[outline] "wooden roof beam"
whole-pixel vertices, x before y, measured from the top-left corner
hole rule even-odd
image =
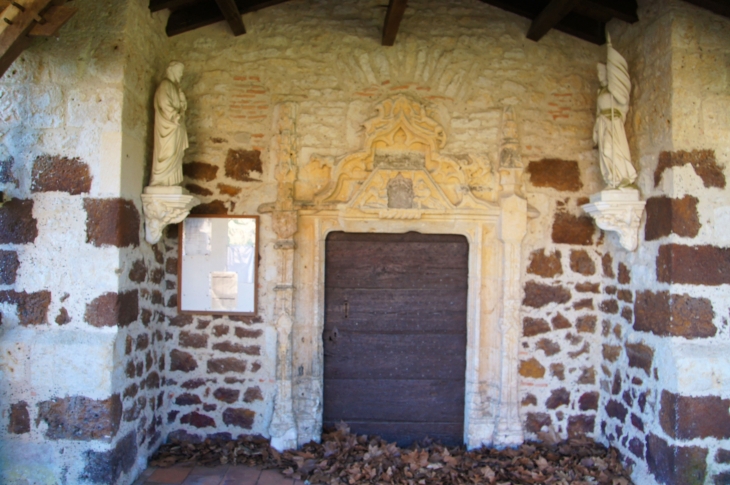
[[[215,0],[218,6],[232,30],[235,37],[247,33],[240,13],[234,1],[235,0]]]
[[[166,32],[169,37],[193,30],[225,20],[226,19],[216,2],[212,1],[187,4],[175,10],[170,14],[166,28]],[[240,16],[241,15],[259,10],[267,7],[286,2],[287,0],[234,0]]]
[[[149,4],[149,8],[151,12],[155,12],[160,11],[166,9],[174,10],[181,7],[194,2],[197,0],[150,0]]]
[[[551,0],[549,4],[544,8],[532,22],[527,34],[527,38],[534,41],[538,41],[562,20],[567,15],[571,12],[578,2],[578,0]]]
[[[730,18],[730,4],[725,0],[686,0],[687,2],[708,10],[712,11],[712,12],[725,17]]]
[[[407,0],[389,0],[389,2],[385,18],[383,30],[382,43],[383,46],[393,46],[395,41],[400,24],[407,6]]]

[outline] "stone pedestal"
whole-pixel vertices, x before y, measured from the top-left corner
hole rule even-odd
[[[168,224],[178,223],[185,219],[192,208],[200,204],[200,200],[190,195],[184,188],[177,186],[147,186],[141,196],[145,221],[145,238],[151,244],[156,244],[161,237],[162,231]]]
[[[608,189],[595,194],[590,197],[590,203],[580,207],[594,218],[599,228],[608,231],[619,232],[621,246],[630,251],[634,251],[638,244],[638,233],[641,219],[646,201],[641,201],[639,191],[635,189]]]

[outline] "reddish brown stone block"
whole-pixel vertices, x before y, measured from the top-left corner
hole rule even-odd
[[[622,289],[623,290],[618,290],[617,297],[620,300],[624,302],[631,303],[633,302],[633,294],[630,290]]]
[[[730,407],[730,399],[723,399],[717,396],[711,396],[695,397],[678,395],[664,390],[661,399],[660,422],[663,430],[670,436],[677,439],[686,440],[712,437],[720,439],[730,439],[730,415],[727,411]]]
[[[186,184],[185,187],[190,193],[206,197],[213,195],[212,191],[196,184]]]
[[[238,327],[234,329],[236,337],[241,338],[247,338],[251,339],[260,337],[264,332],[261,330],[252,330]]]
[[[554,330],[571,328],[572,326],[570,322],[566,317],[559,313],[551,320],[552,325]]]
[[[594,262],[586,250],[571,250],[570,257],[570,267],[572,271],[583,275],[588,276],[595,274],[596,271],[596,267]]]
[[[579,406],[580,410],[584,411],[591,410],[598,410],[599,392],[585,392],[579,399]]]
[[[228,209],[225,205],[223,201],[215,200],[208,203],[198,205],[191,210],[191,214],[209,215],[224,214],[228,214]]]
[[[13,251],[0,250],[0,284],[5,285],[10,285],[14,284],[17,276],[17,273],[20,263],[17,252]]]
[[[8,432],[14,434],[22,434],[30,432],[30,419],[28,409],[28,404],[24,401],[19,401],[19,402],[11,405],[10,410]]]
[[[255,401],[263,401],[264,398],[261,389],[257,386],[253,387],[250,387],[245,391],[243,399],[245,403],[251,403]]]
[[[619,310],[618,301],[614,299],[606,300],[601,302],[599,307],[602,312],[609,314],[617,314]]]
[[[214,419],[206,415],[194,411],[184,415],[180,419],[181,424],[189,424],[197,428],[214,427],[216,426]]]
[[[147,268],[143,259],[138,259],[133,263],[128,276],[130,280],[137,283],[141,283],[145,281],[147,276]]]
[[[717,164],[714,150],[695,150],[688,152],[683,150],[674,152],[660,152],[659,161],[654,173],[654,179],[655,187],[658,186],[664,171],[670,168],[687,165],[691,165],[696,173],[702,180],[705,187],[712,187],[725,188],[726,182],[722,167]]]
[[[33,165],[31,177],[31,189],[32,193],[58,191],[76,195],[90,192],[92,178],[87,164],[82,162],[79,158],[70,159],[65,157],[44,155],[36,158]]]
[[[167,440],[170,442],[180,442],[201,443],[204,439],[199,435],[190,433],[185,430],[176,430],[168,434]]]
[[[73,320],[72,319],[68,313],[67,308],[63,307],[59,310],[59,314],[56,316],[55,321],[58,325],[64,325],[69,323]]]
[[[561,254],[559,250],[549,254],[545,254],[544,247],[543,249],[532,251],[530,259],[530,263],[527,269],[527,273],[535,274],[543,277],[550,278],[563,273],[561,262]]]
[[[565,380],[565,376],[564,374],[565,370],[565,366],[561,363],[554,363],[550,364],[550,371],[551,375],[555,377],[561,381]]]
[[[107,199],[100,199],[86,198],[84,202],[84,207],[87,214],[86,225],[87,236],[86,242],[98,247],[109,245],[117,247],[139,246],[140,218],[139,212],[132,201],[119,198]]]
[[[552,230],[552,242],[559,244],[584,245],[587,246],[593,245],[593,238],[595,231],[593,219],[589,215],[575,216],[564,212],[560,212],[555,215]]]
[[[662,483],[666,485],[700,485],[705,484],[707,449],[694,446],[683,447],[670,445],[664,440],[650,433],[646,440],[646,459],[650,472]]]
[[[226,408],[223,413],[223,420],[226,425],[239,427],[245,429],[251,429],[253,425],[255,416],[255,412],[251,410],[243,408]]]
[[[608,401],[605,407],[606,412],[608,416],[615,418],[622,422],[624,422],[628,413],[628,411],[625,406],[621,403],[613,399]]]
[[[523,301],[523,305],[538,308],[542,307],[551,303],[567,303],[571,298],[571,294],[569,290],[561,286],[551,286],[530,281],[525,284],[525,295]]]
[[[519,373],[521,376],[529,378],[542,378],[545,373],[545,368],[540,363],[537,359],[533,358],[528,360],[520,362]]]
[[[220,324],[213,327],[213,333],[216,337],[220,337],[224,335],[227,335],[229,331],[229,326]]]
[[[192,315],[187,315],[183,314],[181,315],[177,315],[170,320],[170,325],[177,327],[184,327],[189,325],[193,323],[193,319]]]
[[[36,425],[44,420],[48,425],[45,435],[48,439],[55,440],[62,439],[82,441],[95,440],[103,440],[108,441],[116,435],[121,421],[122,413],[122,403],[119,395],[115,394],[106,400],[96,400],[81,396],[73,396],[44,401],[38,404],[38,416],[36,420]]]
[[[130,397],[134,397],[138,394],[139,388],[137,384],[133,383],[125,389],[122,397],[125,398]]]
[[[110,450],[101,452],[89,450],[82,455],[85,459],[85,466],[80,477],[88,483],[107,484],[119,483],[119,479],[122,473],[129,473],[135,464],[138,452],[136,432],[133,430],[117,441],[116,445]]]
[[[608,253],[602,256],[602,264],[603,276],[610,278],[614,278],[615,274],[613,268],[613,260],[611,254]]]
[[[194,394],[189,393],[185,393],[176,397],[175,401],[174,401],[176,405],[185,406],[197,405],[202,403],[202,402],[199,396]]]
[[[51,300],[51,293],[48,291],[40,291],[32,293],[22,292],[17,292],[13,290],[7,290],[5,291],[0,291],[0,302],[13,304],[16,305],[19,324],[23,326],[35,325],[39,325],[47,323],[47,313]]]
[[[546,356],[550,356],[554,355],[560,351],[560,345],[548,339],[544,338],[537,343],[536,348],[543,351]]]
[[[179,342],[182,347],[195,348],[203,348],[207,347],[208,337],[207,335],[184,331],[180,333],[179,338]]]
[[[208,373],[217,373],[222,374],[228,372],[244,373],[246,369],[246,362],[242,360],[230,357],[228,358],[224,358],[212,359],[207,362],[207,369]]]
[[[649,332],[662,336],[678,336],[691,339],[711,337],[716,334],[717,329],[713,323],[714,313],[710,300],[703,298],[694,298],[687,295],[671,295],[665,291],[656,293],[649,291],[637,292],[634,308],[635,317],[634,328],[639,331]]]
[[[656,262],[657,279],[661,282],[699,285],[716,286],[730,283],[730,248],[724,248],[706,245],[700,246],[687,246],[675,244],[668,244],[660,247]]]
[[[6,184],[10,184],[17,187],[19,183],[18,179],[13,174],[12,168],[15,158],[11,157],[5,160],[0,160],[0,183]]]
[[[546,413],[527,413],[525,424],[525,431],[532,433],[537,433],[541,431],[543,427],[550,426],[552,422],[550,415]]]
[[[229,315],[228,318],[230,321],[243,323],[248,324],[262,323],[263,321],[260,315],[253,316],[239,315]]]
[[[576,322],[576,329],[578,332],[589,333],[595,333],[596,326],[597,320],[596,316],[592,315],[585,315],[578,318]]]
[[[564,160],[558,159],[544,159],[529,163],[526,171],[530,176],[530,183],[536,187],[548,187],[560,191],[576,192],[582,189],[583,185],[581,179],[579,167],[577,161]]]
[[[631,415],[631,422],[634,427],[643,432],[644,430],[644,424],[640,417],[633,413]]]
[[[111,292],[103,294],[96,298],[86,306],[85,321],[91,325],[97,327],[118,326],[123,327],[128,325],[137,320],[139,313],[138,301],[139,297],[138,290],[133,290],[121,293],[115,293]]]
[[[575,415],[568,418],[568,434],[570,438],[578,438],[595,432],[595,415]]]
[[[229,149],[225,163],[225,172],[226,176],[239,181],[248,182],[254,181],[259,182],[261,178],[254,178],[250,175],[254,172],[258,173],[260,177],[263,173],[263,165],[260,157],[261,153],[259,150],[237,150]]]
[[[522,400],[520,405],[524,407],[532,405],[536,406],[537,404],[537,397],[532,394],[527,394]]]
[[[230,404],[236,402],[240,395],[240,391],[236,389],[224,388],[217,388],[213,393],[214,397],[219,400]]]
[[[233,186],[227,184],[219,183],[217,187],[219,191],[222,195],[227,195],[233,197],[237,196],[242,190],[241,188]]]
[[[155,284],[159,285],[163,280],[165,275],[165,270],[162,268],[154,268],[150,273],[150,281]]]
[[[183,164],[183,173],[185,177],[205,181],[212,181],[216,179],[218,170],[218,167],[204,162],[191,162]]]
[[[577,381],[578,384],[595,384],[596,373],[594,367],[588,367],[582,369],[581,375],[579,377]]]
[[[644,444],[639,438],[635,437],[629,441],[629,450],[632,454],[640,459],[644,460]]]
[[[546,333],[550,331],[550,327],[546,321],[542,319],[536,319],[528,317],[523,318],[523,336],[528,337],[537,335],[542,333]]]
[[[555,409],[563,405],[568,406],[570,403],[570,393],[567,389],[563,388],[552,390],[551,394],[546,401],[546,407],[549,409]]]
[[[593,300],[592,298],[588,298],[586,299],[582,299],[577,301],[573,304],[573,308],[576,310],[580,310],[585,309],[592,310],[594,309]]]
[[[695,238],[701,226],[697,209],[698,198],[687,195],[680,199],[674,199],[666,197],[653,197],[648,199],[646,205],[646,212],[647,216],[645,230],[645,240],[649,241],[668,236],[673,233],[682,237]]]
[[[234,353],[243,353],[249,355],[260,355],[260,348],[257,346],[245,346],[238,344],[229,342],[225,342],[217,343],[212,346],[213,350],[217,350],[225,352]]]
[[[625,347],[629,361],[629,366],[631,367],[643,369],[648,376],[650,377],[654,353],[652,349],[646,345],[639,343],[633,344],[627,343]]]
[[[198,365],[192,354],[182,351],[175,349],[170,352],[170,370],[175,371],[190,372],[196,369]]]
[[[630,271],[627,266],[623,263],[619,263],[618,268],[618,282],[623,285],[630,284],[631,280]]]
[[[4,203],[0,208],[0,244],[25,244],[34,242],[38,234],[37,224],[37,220],[33,218],[33,200],[13,199]]]
[[[586,293],[594,293],[596,294],[600,292],[600,283],[589,283],[583,282],[585,283],[579,283],[575,285],[576,291]]]
[[[730,463],[730,450],[719,448],[715,456],[715,462],[725,464]]]

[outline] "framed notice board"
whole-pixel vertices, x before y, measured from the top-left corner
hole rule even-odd
[[[178,309],[180,313],[229,314],[256,315],[257,311],[258,228],[259,216],[198,215],[191,215],[181,223],[179,255]]]

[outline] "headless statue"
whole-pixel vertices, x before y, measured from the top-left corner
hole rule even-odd
[[[166,73],[166,77],[160,84],[155,94],[154,101],[155,116],[153,161],[150,186],[177,186],[183,181],[182,166],[182,160],[185,149],[189,147],[184,117],[187,106],[186,98],[179,85],[183,72],[184,67],[182,63],[174,61],[169,64]]]

